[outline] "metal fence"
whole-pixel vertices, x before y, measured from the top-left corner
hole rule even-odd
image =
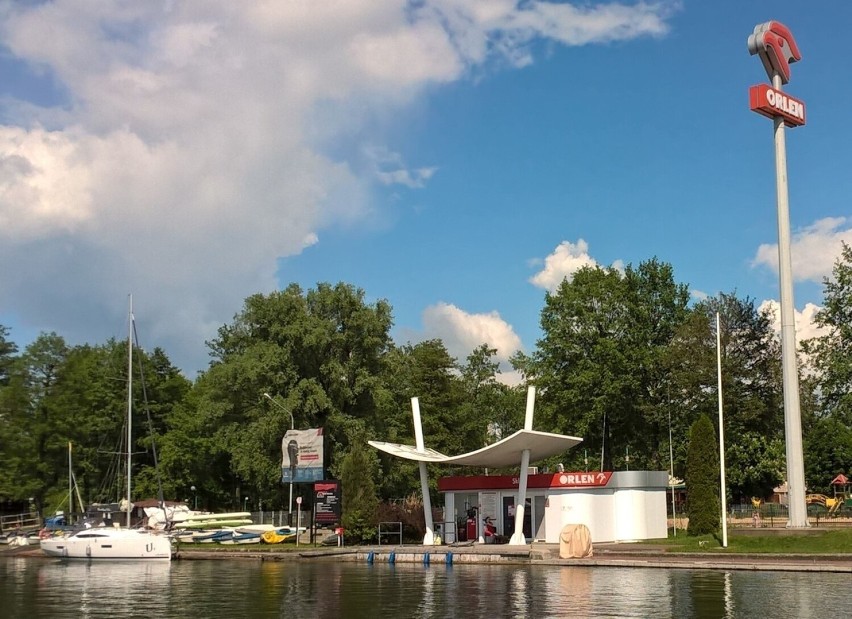
[[[13,515],[0,516],[0,533],[16,530],[33,530],[41,527],[41,518],[39,512],[35,511]]]

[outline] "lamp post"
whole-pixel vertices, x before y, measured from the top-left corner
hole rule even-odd
[[[197,493],[196,495],[197,490],[196,486],[192,485],[191,488],[191,492],[193,493],[194,501],[194,510],[197,511]]]
[[[264,391],[263,396],[276,406],[288,413],[291,418],[291,430],[295,430],[294,418],[292,412],[272,398],[270,394]],[[288,525],[292,525],[292,515],[293,493],[293,477],[291,474],[289,485],[288,523]]]
[[[249,500],[249,497],[246,496],[244,499],[244,511],[247,511],[247,504]]]

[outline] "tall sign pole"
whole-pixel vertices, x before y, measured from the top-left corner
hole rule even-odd
[[[801,54],[789,29],[778,21],[772,21],[757,25],[747,41],[750,54],[759,56],[771,81],[771,88],[766,84],[752,86],[749,91],[750,106],[753,111],[773,119],[775,151],[781,322],[782,365],[788,493],[788,528],[808,528],[805,488],[799,389],[797,362],[790,240],[789,208],[786,163],[785,126],[795,127],[805,125],[805,106],[803,102],[783,93],[782,86],[790,81],[790,64],[801,60]]]

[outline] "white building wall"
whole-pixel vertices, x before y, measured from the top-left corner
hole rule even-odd
[[[608,485],[602,488],[592,487],[551,488],[544,490],[534,490],[528,493],[528,498],[543,493],[546,498],[546,505],[543,523],[546,543],[558,543],[562,528],[569,524],[583,524],[589,528],[593,543],[667,538],[667,512],[666,493],[668,477],[666,472],[637,471],[613,472]],[[517,496],[517,491],[506,489],[497,492],[497,518],[501,525],[498,529],[502,531],[502,512],[499,508],[504,496]],[[447,493],[446,501],[452,501],[449,495],[454,493]]]
[[[549,505],[545,514],[546,528],[546,542],[551,543],[558,543],[560,533],[564,526],[571,524],[583,524],[589,528],[592,538],[592,542],[610,541],[614,539],[616,527],[616,519],[614,515],[612,491],[601,489],[567,489],[565,490],[554,490],[548,495]]]

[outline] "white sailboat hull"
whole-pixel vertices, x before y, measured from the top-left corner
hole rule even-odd
[[[140,559],[169,561],[172,557],[172,547],[170,537],[142,530],[126,529],[104,529],[85,529],[69,536],[59,536],[41,540],[41,549],[46,555],[65,559],[95,560],[102,559]]]

